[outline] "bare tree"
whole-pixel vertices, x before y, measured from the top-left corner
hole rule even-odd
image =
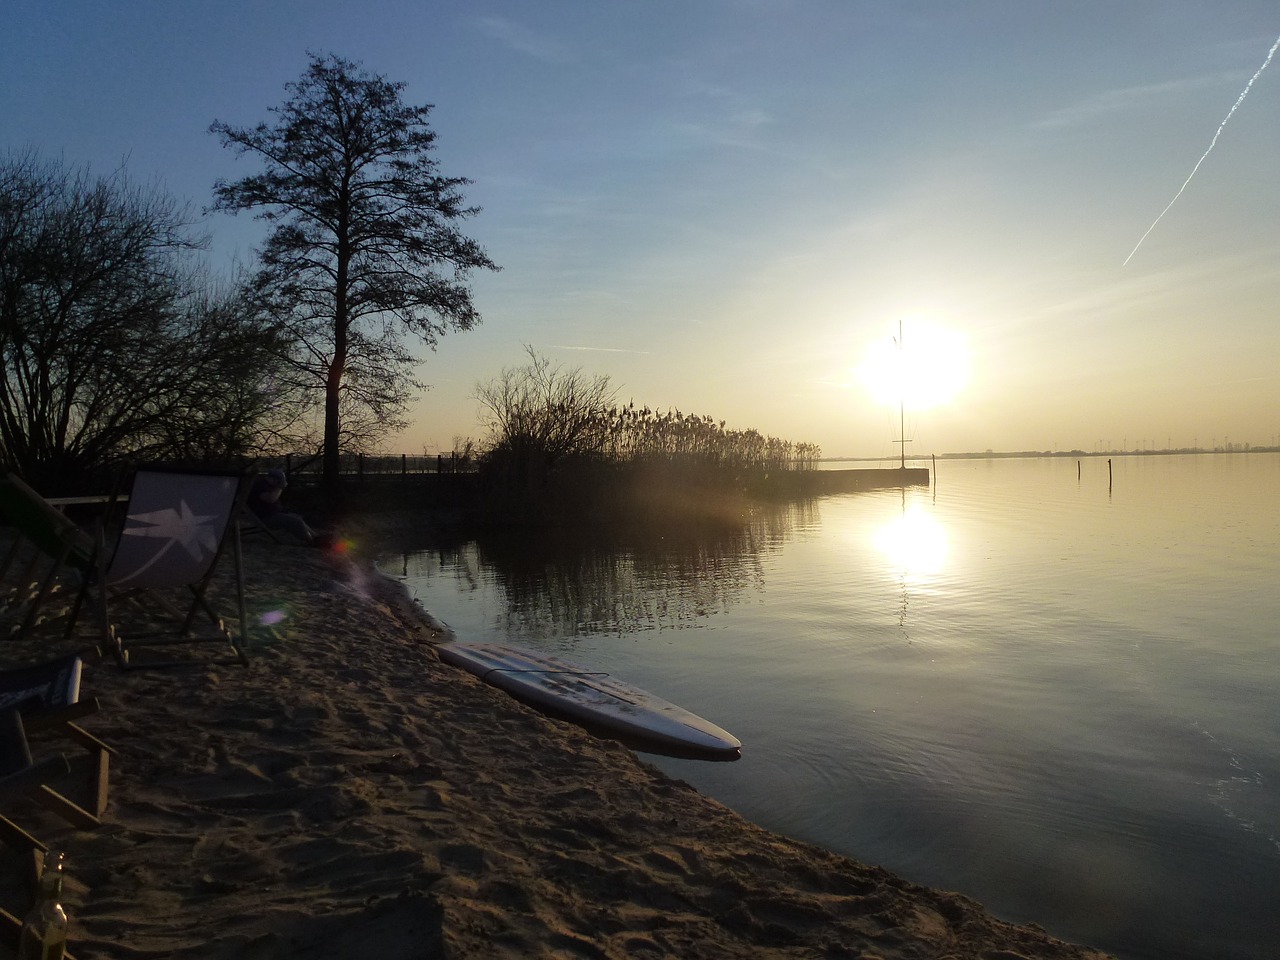
[[[158,443],[168,456],[186,460],[217,461],[276,454],[298,449],[297,439],[307,421],[310,395],[291,382],[286,361],[290,346],[289,334],[260,311],[250,292],[233,286],[227,293],[213,290],[192,295],[185,309],[184,340],[197,361],[181,391],[174,398],[173,415],[163,418],[156,431]]]
[[[187,214],[165,194],[132,187],[121,171],[99,179],[41,159],[31,152],[0,158],[0,439],[6,464],[48,488],[71,485],[91,471],[119,457],[173,456],[192,449],[191,437],[199,435],[203,451],[225,455],[251,446],[261,410],[277,398],[271,383],[271,354],[263,349],[272,333],[237,310],[231,298],[214,296],[191,255],[201,244],[190,236]]]
[[[572,457],[590,457],[601,452],[608,438],[615,392],[606,375],[586,376],[580,368],[564,369],[526,345],[530,363],[520,367],[504,369],[495,380],[477,386],[475,396],[483,408],[482,421],[488,432],[486,456],[506,469],[511,476],[524,479],[548,473],[563,460]]]
[[[288,316],[302,349],[295,356],[296,370],[324,393],[324,477],[330,487],[337,481],[344,403],[362,403],[392,424],[414,386],[411,358],[398,339],[406,331],[432,347],[448,329],[467,330],[479,320],[466,281],[472,269],[498,269],[480,247],[453,226],[479,210],[464,205],[459,189],[471,181],[441,176],[430,154],[437,137],[427,124],[430,106],[407,106],[401,98],[404,85],[364,71],[359,65],[331,54],[313,56],[303,77],[287,86],[289,98],[275,109],[276,123],[241,129],[216,120],[209,129],[227,146],[265,161],[266,170],[231,183],[216,183],[214,208],[229,211],[254,210],[273,227],[262,252],[261,287]]]

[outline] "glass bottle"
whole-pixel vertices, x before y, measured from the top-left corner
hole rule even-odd
[[[61,960],[65,952],[68,930],[68,919],[61,902],[62,895],[64,858],[62,854],[51,853],[46,856],[43,870],[41,874],[37,899],[26,919],[20,933],[18,960]]]

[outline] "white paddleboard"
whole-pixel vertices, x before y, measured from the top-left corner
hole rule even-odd
[[[659,697],[608,675],[542,653],[499,644],[450,642],[436,646],[440,658],[533,705],[542,707],[583,723],[658,748],[727,758],[738,755],[742,742],[717,725]]]

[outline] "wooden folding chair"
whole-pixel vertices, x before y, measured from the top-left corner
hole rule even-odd
[[[213,642],[228,645],[229,653],[212,661],[248,664],[245,643],[247,625],[238,519],[248,494],[250,480],[246,474],[143,468],[136,470],[128,495],[128,507],[113,550],[98,549],[100,561],[88,576],[72,610],[72,630],[83,604],[92,603],[98,623],[101,650],[113,653],[122,667],[188,665],[209,660],[135,657],[134,653],[144,648]],[[236,623],[234,630],[210,603],[209,589],[223,554],[230,551]]]
[[[31,764],[27,735],[42,734],[69,739],[90,754],[91,767],[83,802],[73,801],[42,778],[26,786],[23,791],[46,809],[72,825],[83,828],[99,826],[108,800],[110,758],[116,750],[75,722],[99,710],[97,699],[80,699],[81,658],[73,655],[38,664],[0,670],[0,711],[10,714],[7,744],[16,752],[9,760],[8,768],[15,774]],[[20,730],[12,730],[12,723],[18,723]],[[7,742],[0,739],[0,749]]]

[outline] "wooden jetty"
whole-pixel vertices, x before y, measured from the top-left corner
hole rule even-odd
[[[931,470],[927,467],[914,468],[906,467],[892,468],[856,468],[850,469],[789,471],[771,474],[766,485],[780,492],[813,496],[883,489],[889,489],[931,485]]]

